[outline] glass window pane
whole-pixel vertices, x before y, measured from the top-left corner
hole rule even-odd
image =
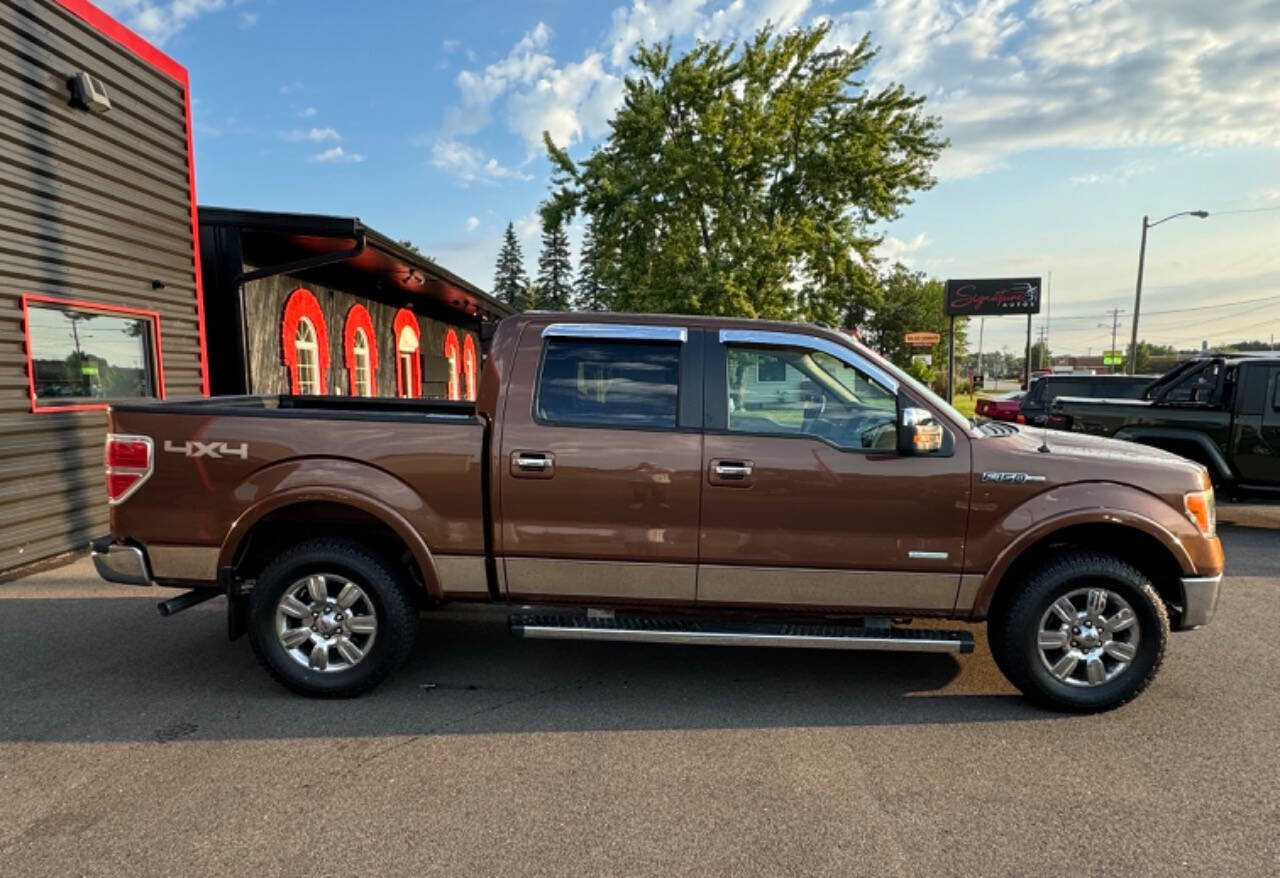
[[[893,450],[896,446],[896,396],[853,367],[832,356],[802,348],[757,348],[729,346],[727,350],[728,386],[728,424],[730,431],[815,437],[842,448]]]
[[[552,340],[547,345],[537,394],[536,409],[539,418],[558,423],[656,428],[675,428],[677,418],[680,347],[671,343]]]
[[[78,308],[32,302],[28,307],[28,335],[37,403],[41,405],[58,405],[135,398],[153,398],[157,396],[153,356],[152,319],[145,317],[97,312]]]

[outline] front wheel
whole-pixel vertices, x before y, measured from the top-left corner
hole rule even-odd
[[[1112,556],[1086,551],[1069,551],[1056,556],[1032,576],[1001,618],[991,620],[993,652],[998,650],[997,663],[1010,679],[1029,699],[1048,708],[1078,712],[1096,712],[1115,708],[1135,698],[1150,684],[1161,664],[1169,632],[1168,612],[1146,576],[1130,565]]]
[[[320,697],[351,697],[374,688],[406,659],[413,647],[417,617],[403,586],[380,557],[355,542],[338,539],[315,539],[290,548],[266,566],[258,578],[249,599],[249,633],[253,649],[263,667],[288,688],[305,695]]]

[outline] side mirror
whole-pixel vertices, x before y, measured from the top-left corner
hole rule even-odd
[[[943,428],[934,418],[932,412],[921,408],[907,407],[902,410],[899,431],[899,452],[905,455],[915,455],[937,453],[943,446]]]

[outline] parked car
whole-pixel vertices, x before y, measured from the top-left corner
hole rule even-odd
[[[1022,391],[1015,391],[995,396],[982,396],[977,399],[975,409],[977,415],[995,420],[1011,422],[1016,421],[1019,412],[1021,401],[1026,394]]]
[[[1146,375],[1102,374],[1098,375],[1076,374],[1050,374],[1033,379],[1030,389],[1021,401],[1017,422],[1039,427],[1046,425],[1050,406],[1060,396],[1101,399],[1140,398],[1146,389],[1158,376]]]
[[[914,379],[844,335],[814,326],[699,317],[529,313],[501,321],[491,342],[476,403],[324,397],[233,398],[112,405],[106,455],[112,533],[92,549],[97,568],[108,581],[188,587],[160,607],[168,614],[225,594],[230,635],[246,632],[261,663],[280,683],[309,696],[350,696],[366,691],[390,674],[411,652],[418,609],[465,601],[510,605],[512,632],[521,637],[964,653],[974,647],[971,632],[900,622],[912,616],[987,622],[997,664],[1030,699],[1060,709],[1094,712],[1124,703],[1150,684],[1165,651],[1168,630],[1203,626],[1212,615],[1223,566],[1211,489],[1203,467],[1162,451],[1069,433],[1044,454],[1040,434],[993,422],[979,429]],[[756,385],[779,374],[805,393],[770,399]]]
[[[1050,415],[1050,425],[1058,429],[1131,441],[1171,451],[1205,466],[1217,485],[1234,493],[1280,494],[1280,354],[1250,356],[1242,355],[1199,358],[1182,363],[1151,386],[1140,400],[1090,400],[1059,396]]]

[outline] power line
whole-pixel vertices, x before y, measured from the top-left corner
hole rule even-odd
[[[1165,309],[1146,313],[1143,317],[1198,311],[1219,309],[1262,302],[1275,302],[1280,305],[1280,294],[1273,293],[1266,296],[1233,302],[1173,309]],[[1099,320],[1099,314],[1088,315],[1059,316],[1058,320]],[[1102,314],[1111,314],[1109,310]]]
[[[1214,211],[1210,212],[1210,216],[1219,216],[1241,214],[1245,214],[1280,211],[1280,205],[1275,206],[1256,208]]]

